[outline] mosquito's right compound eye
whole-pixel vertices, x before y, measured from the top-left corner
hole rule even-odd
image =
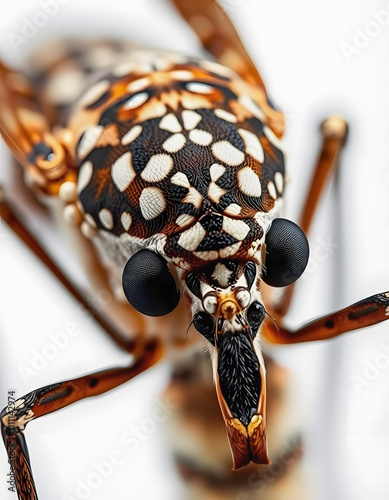
[[[306,236],[300,227],[291,221],[283,218],[277,218],[272,223],[272,225],[265,238],[266,248],[266,256],[265,267],[262,278],[264,282],[273,287],[281,287],[289,285],[294,282],[301,276],[305,269],[308,262],[309,254],[309,245]]]
[[[178,304],[180,299],[180,293],[177,289],[175,281],[167,266],[167,262],[161,255],[146,249],[138,252],[131,257],[126,264],[123,271],[122,280],[123,290],[128,301],[135,309],[143,314],[150,316],[162,316],[167,314],[174,310]]]

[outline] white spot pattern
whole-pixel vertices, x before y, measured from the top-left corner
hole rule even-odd
[[[92,178],[93,174],[93,165],[91,161],[88,161],[83,163],[80,167],[78,177],[78,181],[77,188],[79,193],[84,190],[89,183]]]
[[[132,220],[131,214],[127,212],[123,212],[121,216],[121,223],[123,227],[127,232],[130,226],[131,226]]]
[[[223,221],[222,229],[227,233],[239,241],[243,241],[246,237],[250,230],[250,228],[244,221],[236,219],[232,219],[224,216]]]
[[[191,186],[189,181],[186,175],[182,172],[178,172],[170,179],[173,184],[186,188],[189,190],[185,198],[181,201],[184,203],[193,204],[197,210],[199,209],[203,201],[203,197],[195,188]]]
[[[188,214],[182,214],[176,218],[176,224],[182,227],[187,225],[193,222],[195,219],[194,217]]]
[[[264,159],[264,153],[263,148],[257,136],[253,133],[247,130],[243,129],[239,129],[238,131],[244,142],[246,147],[246,152],[254,158],[258,160],[259,162],[263,163]]]
[[[159,127],[164,130],[175,133],[179,132],[183,129],[182,128],[176,116],[172,113],[168,113],[163,117],[159,123]]]
[[[231,166],[238,166],[243,162],[245,157],[244,153],[239,150],[228,141],[220,141],[213,144],[212,149],[213,153],[217,159]]]
[[[128,84],[127,88],[128,92],[137,92],[143,89],[148,85],[149,85],[150,81],[148,77],[144,77],[133,81]]]
[[[226,77],[230,78],[236,76],[236,74],[229,68],[218,63],[212,61],[202,60],[201,62],[200,60],[200,65],[207,71]]]
[[[203,196],[193,187],[190,187],[189,190],[188,194],[186,196],[182,201],[184,203],[193,204],[197,210],[198,209],[199,209],[201,205],[203,200]]]
[[[178,241],[179,245],[186,250],[190,251],[194,251],[198,246],[206,235],[206,231],[199,222],[192,227],[180,234]]]
[[[116,160],[113,164],[111,168],[111,175],[114,183],[118,190],[122,192],[126,190],[135,177],[136,175],[132,165],[132,156],[131,152],[127,152]]]
[[[238,302],[242,308],[246,308],[249,305],[250,301],[251,295],[248,290],[241,290],[236,293],[236,298]]]
[[[278,198],[277,197],[277,194],[274,183],[270,181],[269,181],[267,185],[267,189],[269,193],[270,196],[274,199]]]
[[[150,187],[148,188],[144,188],[141,194],[139,199],[140,209],[143,217],[147,220],[151,220],[155,218],[161,214],[164,210],[166,206],[166,202],[161,190],[155,187]]]
[[[185,174],[181,172],[177,172],[171,179],[171,182],[176,185],[187,188],[190,188],[190,183],[186,175],[187,174]]]
[[[86,107],[98,100],[108,90],[110,86],[110,81],[106,79],[98,82],[89,89],[87,91],[82,97],[80,103],[81,105]]]
[[[149,98],[149,94],[147,92],[143,92],[130,97],[123,105],[123,109],[133,109],[140,106],[141,105],[146,102]]]
[[[163,148],[167,151],[171,153],[174,153],[179,151],[183,148],[186,143],[186,139],[184,135],[181,133],[177,133],[166,139],[166,140],[163,144]]]
[[[187,130],[191,130],[195,128],[200,122],[202,120],[202,116],[198,113],[194,111],[190,110],[184,110],[182,113],[182,117],[185,129]]]
[[[238,176],[239,186],[240,190],[246,195],[254,197],[260,197],[262,192],[261,187],[260,181],[258,177],[253,170],[249,167],[245,167],[238,172]]]
[[[282,146],[280,141],[276,136],[273,131],[269,127],[265,125],[263,128],[264,133],[267,138],[271,144],[279,149],[282,149]]]
[[[98,215],[101,222],[103,226],[107,229],[111,230],[113,227],[113,217],[111,211],[106,208],[104,208],[100,210]]]
[[[77,150],[78,156],[82,159],[86,157],[95,147],[103,131],[103,126],[99,125],[97,126],[89,127],[84,133],[78,145]]]
[[[198,82],[191,82],[187,84],[186,83],[186,87],[190,92],[202,94],[208,94],[212,93],[215,89],[211,86],[207,84]]]
[[[211,182],[209,186],[207,196],[208,194],[208,198],[212,200],[213,202],[218,203],[220,202],[220,198],[225,194],[226,194],[226,191],[219,186],[214,182]]]
[[[227,258],[235,254],[239,249],[242,243],[241,241],[238,242],[232,245],[226,247],[222,249],[220,249],[219,253],[221,258]]]
[[[194,252],[194,255],[199,258],[206,261],[215,260],[217,259],[219,254],[218,253],[217,251],[202,251],[198,252]]]
[[[237,215],[240,213],[241,209],[241,208],[238,204],[234,203],[232,203],[225,208],[224,213],[228,215]]]
[[[225,173],[226,169],[225,167],[219,164],[215,163],[210,168],[210,172],[211,180],[215,182]]]
[[[123,136],[121,141],[122,145],[127,145],[133,142],[141,133],[143,129],[141,125],[136,125],[133,127]]]
[[[276,172],[274,176],[274,181],[277,189],[279,193],[282,193],[283,191],[283,183],[284,185],[283,177],[281,173],[282,172]]]
[[[178,80],[184,81],[193,79],[195,75],[194,74],[193,72],[186,70],[175,70],[170,72],[170,76],[175,79]]]
[[[236,123],[237,121],[237,117],[231,113],[223,109],[219,108],[214,110],[214,114],[219,118],[222,119],[231,123]]]
[[[196,129],[190,131],[189,136],[190,140],[194,143],[201,146],[206,146],[210,144],[212,142],[213,138],[212,134],[208,132],[203,130]]]
[[[164,154],[158,154],[152,156],[146,165],[144,169],[140,175],[142,179],[148,182],[157,182],[163,180],[168,174],[174,166],[173,160],[170,155]]]

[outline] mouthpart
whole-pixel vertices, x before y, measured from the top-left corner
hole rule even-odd
[[[233,470],[237,470],[246,466],[252,462],[265,465],[270,464],[267,450],[266,427],[266,382],[264,369],[261,365],[260,356],[257,355],[251,335],[250,328],[217,335],[216,344],[216,369],[215,378],[217,395],[225,423],[233,460]]]

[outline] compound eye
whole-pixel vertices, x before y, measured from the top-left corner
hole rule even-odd
[[[167,314],[174,310],[178,304],[180,299],[180,293],[177,289],[175,281],[168,268],[167,262],[161,255],[146,249],[139,251],[130,258],[126,264],[123,271],[122,280],[123,290],[128,301],[135,309],[143,314],[150,316],[162,316]]]
[[[274,220],[265,240],[266,246],[266,258],[265,267],[262,278],[264,282],[273,287],[281,287],[286,286],[294,282],[301,276],[305,269],[308,262],[309,254],[309,246],[308,241],[304,233],[300,227],[294,223],[286,219],[279,218]]]

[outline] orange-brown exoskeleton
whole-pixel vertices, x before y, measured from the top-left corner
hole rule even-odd
[[[142,315],[160,317],[172,313],[173,321],[180,322],[186,312],[211,354],[216,391],[232,454],[234,470],[252,463],[268,465],[266,369],[261,347],[261,337],[275,343],[294,343],[330,338],[388,319],[389,293],[376,294],[338,312],[318,319],[294,332],[284,328],[282,319],[287,311],[295,281],[301,276],[308,262],[309,250],[306,234],[327,173],[337,161],[347,133],[347,124],[337,116],[324,121],[322,152],[300,226],[282,217],[282,203],[285,184],[284,156],[280,144],[284,126],[283,115],[269,104],[264,84],[228,18],[214,1],[204,0],[193,2],[174,0],[177,7],[215,60],[201,59],[163,51],[122,50],[122,60],[90,76],[86,86],[70,93],[56,76],[62,64],[78,63],[83,49],[28,79],[0,63],[0,129],[4,139],[23,167],[30,184],[41,197],[51,197],[64,205],[63,215],[100,269],[90,279],[110,284],[118,307],[110,312],[113,318],[120,309],[122,319],[117,323],[135,325],[139,333],[131,341],[123,340],[109,323],[95,315],[119,345],[136,357],[130,367],[109,370],[43,387],[19,399],[11,412],[6,409],[1,415],[3,437],[15,471],[19,499],[37,499],[23,429],[28,422],[84,398],[106,392],[155,364],[162,356],[165,343],[176,341],[163,336],[147,336]],[[55,267],[16,220],[5,201],[1,200],[1,217],[15,229],[48,266]],[[262,291],[265,286],[287,287],[279,304],[265,304]],[[59,278],[82,303],[86,302],[57,269]],[[86,75],[91,69],[83,66]]]

